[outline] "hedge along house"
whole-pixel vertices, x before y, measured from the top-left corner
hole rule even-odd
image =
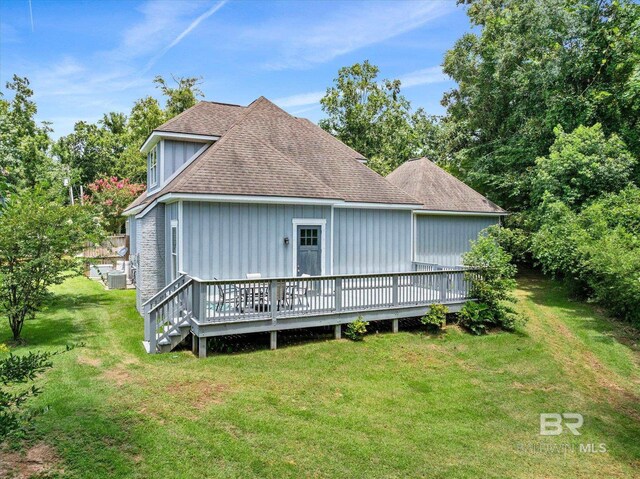
[[[480,196],[431,163],[440,180],[425,184],[432,199],[446,205],[433,210],[418,185],[394,184],[394,177],[402,177],[402,168],[387,180],[366,167],[366,159],[308,120],[293,117],[262,97],[246,107],[203,101],[154,130],[141,149],[148,155],[148,189],[125,210],[137,285],[137,305],[145,319],[145,346],[150,353],[169,351],[191,334],[194,350],[205,356],[207,337],[254,332],[270,332],[272,348],[276,345],[278,330],[327,325],[334,325],[338,337],[341,325],[363,315],[368,320],[392,319],[395,330],[399,319],[423,314],[431,303],[447,303],[454,311],[468,298],[468,285],[455,265],[485,224],[495,223],[504,212],[496,207],[476,212]],[[456,184],[464,194],[454,202],[447,203],[447,185]],[[463,206],[467,194],[469,206]]]

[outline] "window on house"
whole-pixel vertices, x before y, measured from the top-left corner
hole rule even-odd
[[[157,157],[157,145],[148,153],[149,171],[149,186],[152,187],[157,185],[158,178]]]
[[[171,223],[171,276],[172,280],[177,278],[178,268],[178,226],[177,221],[173,220]]]
[[[303,228],[300,231],[300,246],[318,246],[318,228],[309,229]]]

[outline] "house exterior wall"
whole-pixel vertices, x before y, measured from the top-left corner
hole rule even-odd
[[[201,148],[205,145],[202,143],[190,142],[184,141],[164,140],[164,155],[162,163],[163,177],[165,181]]]
[[[293,253],[294,245],[293,218],[325,219],[325,274],[330,274],[331,244],[331,206],[265,204],[239,204],[184,201],[183,205],[182,224],[183,244],[183,269],[187,274],[204,279],[227,279],[244,278],[247,273],[261,273],[263,277],[286,276],[293,276]],[[289,245],[284,244],[284,237],[289,237]]]
[[[338,208],[334,208],[334,274],[354,274],[411,271],[411,229],[412,213],[408,210]]]
[[[415,261],[433,263],[449,266],[462,265],[462,255],[470,249],[470,241],[476,239],[480,231],[494,224],[499,224],[499,218],[495,216],[464,216],[416,215],[415,244]]]
[[[138,251],[138,272],[136,288],[136,298],[138,310],[141,310],[141,306],[157,292],[165,286],[165,205],[157,204],[145,216],[136,219],[136,239]]]
[[[165,205],[164,238],[165,236],[164,260],[165,266],[165,284],[169,284],[172,280],[171,261],[171,227],[172,221],[178,221],[178,203],[172,203]]]
[[[137,221],[134,216],[128,216],[125,224],[126,226],[126,233],[129,237],[129,255],[131,256],[137,254],[137,237],[136,233],[137,229]]]

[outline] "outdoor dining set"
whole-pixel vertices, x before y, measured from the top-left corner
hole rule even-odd
[[[247,279],[252,281],[244,283],[216,285],[217,287],[213,297],[209,298],[208,307],[216,312],[233,311],[242,313],[252,311],[259,312],[270,311],[271,305],[270,282],[263,281],[260,273],[250,273],[246,275]],[[301,280],[293,283],[282,281],[276,282],[276,294],[277,302],[276,307],[278,311],[285,309],[293,310],[295,306],[302,306],[306,304],[312,282],[303,280],[311,275],[304,274],[300,276]]]

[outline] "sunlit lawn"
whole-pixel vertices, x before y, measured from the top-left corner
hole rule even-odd
[[[28,344],[14,351],[62,349],[65,344],[82,342],[86,345],[54,358],[55,366],[37,381],[45,393],[31,404],[50,407],[36,422],[32,443],[44,441],[56,449],[62,477],[112,478],[299,477],[361,478],[382,477],[631,477],[640,470],[640,356],[637,337],[603,317],[588,305],[568,301],[561,286],[533,275],[520,280],[520,307],[532,319],[520,333],[474,337],[451,326],[446,334],[433,337],[417,329],[369,335],[363,342],[324,340],[301,342],[272,351],[261,349],[197,359],[188,351],[152,356],[146,355],[141,345],[143,323],[134,307],[134,291],[104,291],[99,285],[84,278],[74,279],[55,289],[57,296],[50,308],[23,328]],[[576,412],[585,415],[581,435],[539,436],[539,414],[545,412]],[[580,452],[578,444],[605,444],[607,453]],[[567,444],[576,449],[563,452],[540,450]],[[10,338],[8,326],[0,324],[0,342]]]

